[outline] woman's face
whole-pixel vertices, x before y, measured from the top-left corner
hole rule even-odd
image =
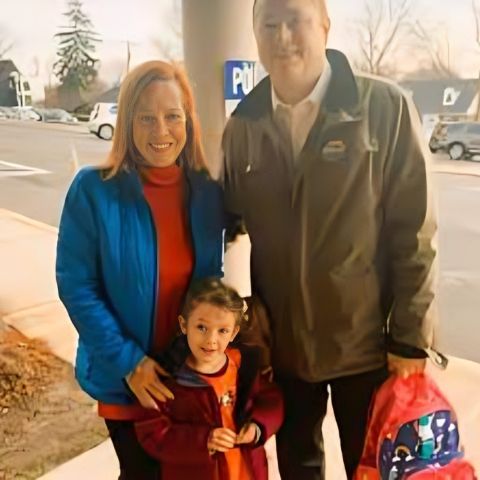
[[[165,81],[157,80],[149,84],[140,95],[134,114],[133,125],[133,139],[135,146],[147,164],[153,167],[167,167],[173,164],[179,156],[186,143],[186,116],[183,108],[181,91],[177,83],[172,80]]]

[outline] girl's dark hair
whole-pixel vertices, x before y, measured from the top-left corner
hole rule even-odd
[[[185,300],[182,315],[187,321],[192,311],[201,303],[207,303],[234,313],[235,317],[235,323],[240,326],[243,321],[247,319],[246,312],[247,308],[245,302],[235,289],[225,284],[218,279],[213,277],[208,277],[194,282],[188,292]]]

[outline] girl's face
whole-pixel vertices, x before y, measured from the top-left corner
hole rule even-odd
[[[192,367],[203,373],[213,373],[219,370],[225,362],[225,357],[224,353],[229,344],[235,337],[239,331],[239,327],[236,323],[236,318],[234,313],[225,309],[206,303],[200,303],[191,312],[188,319],[179,318],[181,330],[187,337],[188,344],[192,353]]]

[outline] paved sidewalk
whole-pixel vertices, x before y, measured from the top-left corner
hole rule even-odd
[[[457,161],[448,159],[431,163],[431,170],[433,173],[446,174],[459,175],[480,176],[480,167],[479,169],[480,155],[475,157],[476,160],[471,160]]]
[[[76,334],[62,305],[58,300],[54,272],[55,250],[57,230],[6,210],[0,209],[0,314],[0,318],[29,337],[43,338],[49,344],[53,352],[73,364],[76,344]],[[476,469],[480,472],[480,401],[480,364],[452,358],[451,365],[445,373],[431,367],[430,371],[454,406],[459,416],[461,433],[466,449],[467,458],[474,463]],[[43,476],[40,480],[113,480],[118,478],[118,467],[111,443],[107,441]],[[327,480],[345,480],[342,465],[337,431],[332,413],[330,408],[324,427],[327,455]],[[270,460],[275,467],[274,446],[269,444]],[[280,478],[273,468],[272,480]]]
[[[480,436],[480,375],[480,365],[469,361],[452,358],[447,371],[441,371],[434,367],[429,367],[429,371],[438,383],[455,408],[459,417],[459,426],[463,443],[465,447],[466,458],[473,463],[476,470],[480,472],[480,452],[478,448]],[[91,480],[116,480],[118,476],[118,470],[116,458],[111,443],[108,441],[70,461],[40,478],[40,480],[83,480],[87,478]],[[329,412],[323,429],[326,442],[327,469],[326,474],[327,480],[346,480],[342,465],[338,434],[330,405]],[[275,456],[274,443],[267,444],[267,454],[269,458],[270,480],[276,480],[280,479],[277,468]]]
[[[45,340],[55,354],[66,361],[74,364],[77,335],[65,309],[58,298],[55,277],[55,265],[57,229],[6,210],[0,208],[0,317],[2,321],[20,331],[27,337]]]

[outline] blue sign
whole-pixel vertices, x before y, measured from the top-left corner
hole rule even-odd
[[[225,62],[224,73],[224,96],[225,100],[241,100],[252,90],[255,84],[255,66],[256,62],[252,61],[230,60]]]

